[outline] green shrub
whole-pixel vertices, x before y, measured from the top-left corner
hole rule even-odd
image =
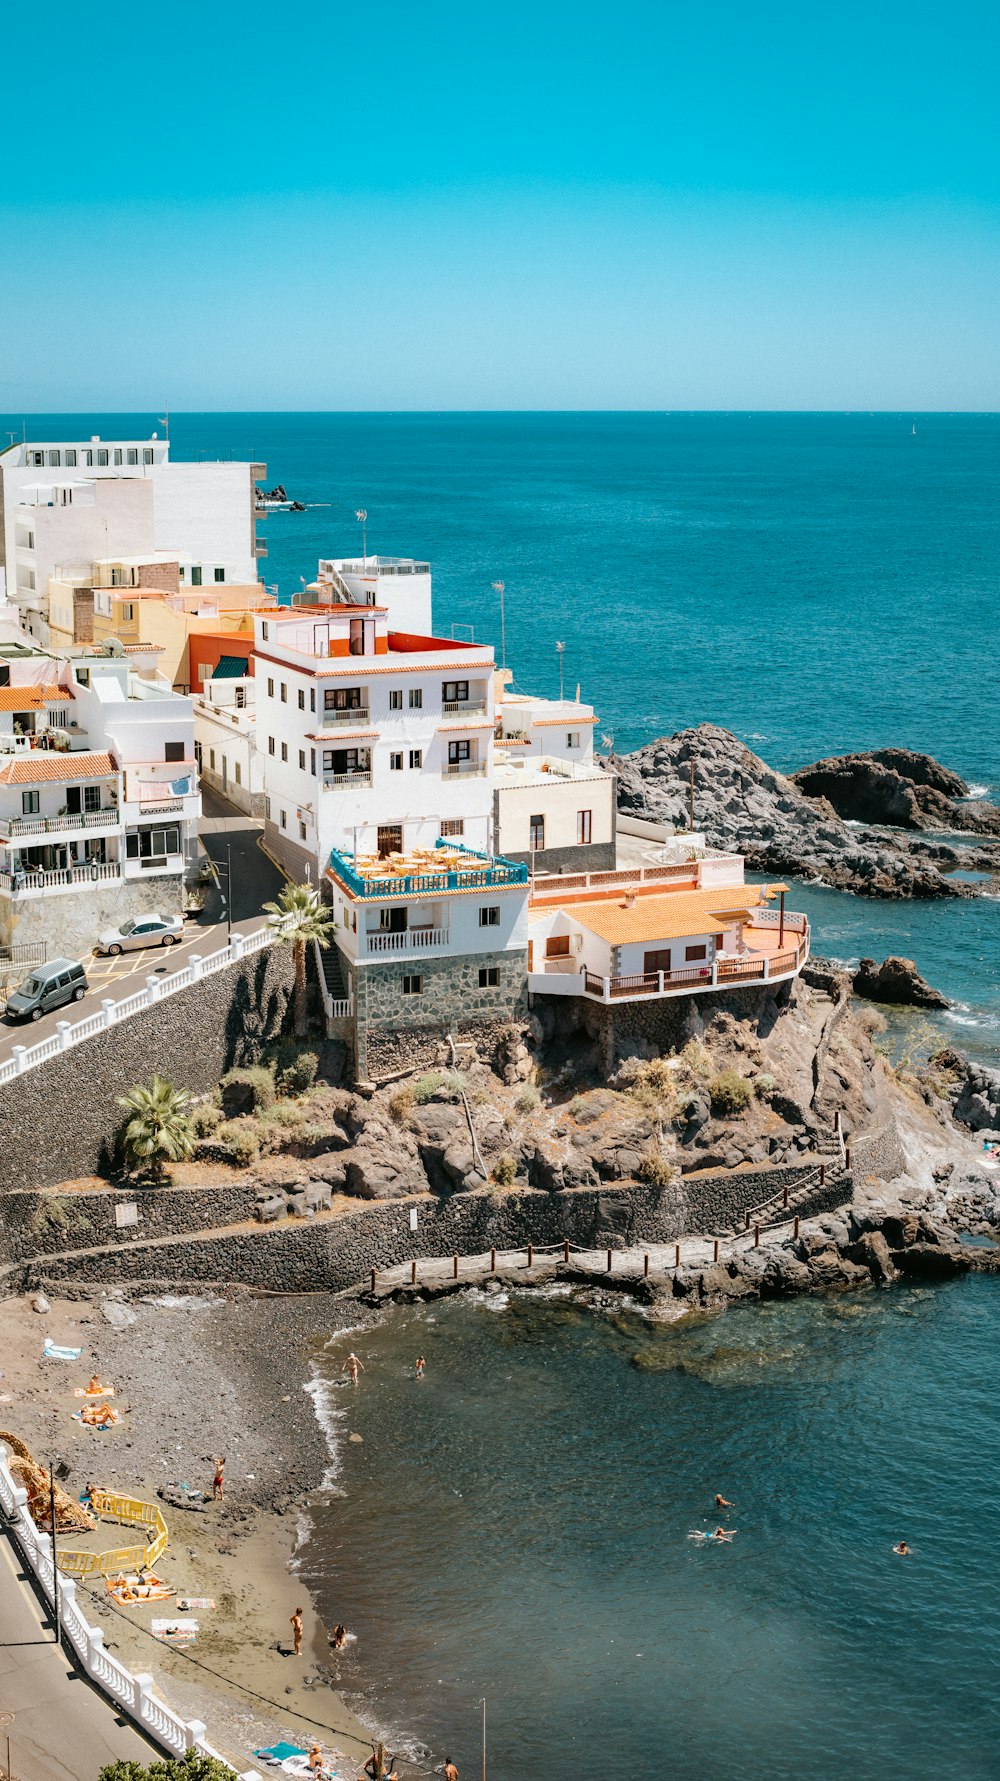
[[[749,1105],[753,1097],[753,1088],[750,1082],[730,1067],[719,1072],[708,1084],[713,1114],[722,1116],[734,1114],[743,1110]]]
[[[775,1077],[766,1071],[758,1074],[754,1080],[754,1087],[758,1096],[765,1097],[773,1093],[777,1085]]]
[[[213,1102],[203,1102],[195,1108],[191,1116],[191,1122],[196,1138],[205,1138],[214,1134],[224,1117],[221,1108]]]
[[[527,1084],[518,1093],[515,1104],[517,1111],[522,1114],[527,1114],[538,1108],[541,1099],[538,1089]]]
[[[459,1098],[465,1086],[465,1078],[460,1071],[435,1071],[422,1076],[413,1086],[413,1099],[416,1105],[424,1105],[438,1096],[453,1100]]]
[[[506,1187],[512,1186],[517,1176],[517,1162],[515,1157],[508,1152],[499,1155],[493,1167],[492,1176],[493,1181],[499,1186]]]
[[[308,1115],[304,1106],[280,1101],[259,1116],[259,1124],[269,1127],[290,1130],[300,1128],[306,1121]]]
[[[222,1108],[227,1119],[232,1119],[243,1115],[266,1110],[273,1105],[276,1095],[276,1088],[273,1068],[260,1065],[230,1071],[220,1082]]]
[[[643,1155],[637,1171],[638,1178],[646,1182],[663,1187],[670,1185],[677,1177],[677,1166],[655,1149],[651,1149]]]
[[[663,1119],[671,1118],[676,1106],[676,1074],[663,1059],[656,1059],[641,1065],[629,1091],[630,1095],[647,1111]]]
[[[254,1123],[248,1119],[241,1118],[224,1122],[215,1130],[215,1141],[225,1146],[231,1159],[238,1167],[248,1167],[259,1159],[260,1151],[260,1135]]]
[[[305,1050],[299,1052],[280,1070],[279,1085],[282,1093],[290,1095],[300,1095],[305,1093],[314,1085],[319,1067],[319,1059],[315,1052]]]

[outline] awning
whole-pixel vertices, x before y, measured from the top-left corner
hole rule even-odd
[[[222,655],[210,678],[238,678],[247,677],[249,669],[247,656]]]

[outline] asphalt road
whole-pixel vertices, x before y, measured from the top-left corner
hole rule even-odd
[[[146,1766],[160,1754],[74,1669],[62,1649],[54,1643],[51,1621],[42,1607],[7,1531],[0,1532],[0,1762],[6,1770],[6,1736],[10,1736],[11,1774],[20,1781],[92,1781],[102,1767],[120,1759],[130,1759]]]
[[[180,968],[193,953],[208,954],[226,943],[227,930],[223,895],[213,887],[199,916],[186,922],[182,938],[171,947],[155,946],[111,958],[88,955],[83,959],[90,987],[81,1001],[42,1016],[38,1021],[15,1024],[0,1019],[0,1061],[9,1057],[15,1045],[31,1045],[56,1031],[58,1021],[79,1019],[99,1010],[102,999],[122,1000],[143,986],[150,975],[164,976]],[[237,811],[217,794],[204,790],[200,840],[220,871],[224,888],[228,863],[231,856],[234,894],[233,927],[248,932],[261,925],[263,903],[277,897],[285,880],[257,844],[263,825]]]

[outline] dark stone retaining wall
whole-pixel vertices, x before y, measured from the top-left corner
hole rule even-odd
[[[541,1191],[459,1194],[442,1201],[425,1196],[367,1205],[340,1217],[327,1215],[198,1239],[151,1242],[141,1240],[69,1255],[47,1257],[7,1270],[6,1289],[14,1291],[45,1283],[120,1284],[151,1282],[238,1284],[280,1292],[344,1289],[364,1280],[372,1266],[384,1268],[415,1258],[479,1253],[490,1248],[517,1249],[531,1242],[540,1248],[559,1244],[565,1235],[580,1246],[621,1249],[644,1243],[669,1242],[691,1232],[709,1232],[743,1224],[745,1214],[787,1181],[791,1195],[810,1168],[722,1173],[661,1188],[647,1184],[549,1194]],[[850,1175],[844,1175],[795,1206],[802,1216],[848,1202],[854,1186]],[[418,1229],[410,1229],[410,1208],[417,1207]]]
[[[601,1046],[604,1066],[610,1074],[621,1059],[652,1045],[664,1053],[682,1049],[685,1043],[700,1032],[701,1025],[719,1009],[755,1023],[769,1026],[791,995],[791,981],[772,987],[756,986],[712,992],[696,996],[680,996],[603,1004],[584,997],[550,997],[532,993],[531,1007],[549,1024],[557,1020],[562,1034],[576,1030],[585,1032]]]
[[[201,1188],[110,1188],[70,1194],[22,1191],[0,1194],[0,1266],[80,1248],[103,1245],[127,1245],[157,1237],[203,1231],[253,1218],[260,1186],[250,1178]],[[137,1207],[139,1224],[117,1227],[115,1209],[118,1204]]]
[[[859,1179],[869,1175],[874,1175],[886,1181],[893,1180],[905,1172],[906,1164],[895,1121],[890,1121],[875,1131],[850,1138],[850,1154],[852,1170]]]
[[[275,945],[205,978],[0,1087],[0,1190],[46,1186],[97,1172],[106,1162],[110,1145],[123,1116],[116,1099],[157,1072],[201,1095],[211,1092],[228,1068],[256,1060],[263,1046],[282,1031],[293,980],[291,948]]]

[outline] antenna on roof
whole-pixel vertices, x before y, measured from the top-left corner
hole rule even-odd
[[[166,406],[164,416],[158,417],[159,423],[164,427],[166,440],[169,444],[169,408]]]
[[[559,663],[560,703],[564,698],[564,659],[565,643],[557,641],[555,645]]]

